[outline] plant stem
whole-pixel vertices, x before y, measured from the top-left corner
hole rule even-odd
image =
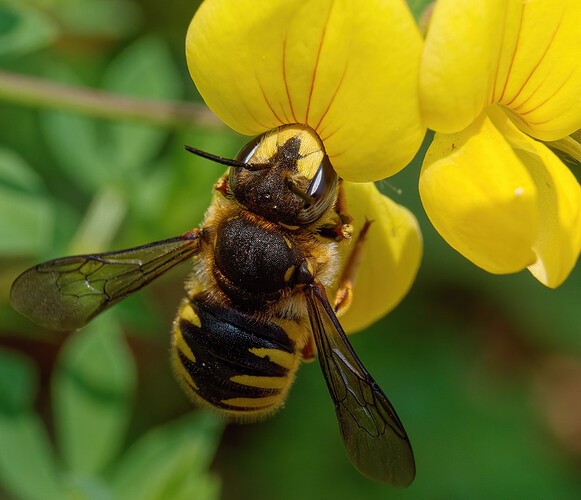
[[[0,99],[32,107],[64,110],[112,120],[130,120],[166,126],[202,125],[206,127],[219,128],[224,126],[211,111],[204,106],[186,102],[154,101],[116,94],[91,88],[59,83],[35,77],[0,70]]]

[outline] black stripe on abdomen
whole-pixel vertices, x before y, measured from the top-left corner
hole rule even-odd
[[[187,386],[201,398],[215,407],[234,412],[259,411],[279,405],[294,375],[298,361],[293,342],[282,328],[275,324],[259,320],[238,311],[210,304],[204,297],[200,296],[184,303],[181,309],[174,334],[180,341],[175,342],[181,370]]]

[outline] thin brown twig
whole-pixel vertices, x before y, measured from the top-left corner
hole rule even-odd
[[[50,80],[0,70],[0,99],[26,106],[39,108],[64,110],[106,119],[136,121],[165,126],[201,125],[206,127],[217,128],[224,127],[221,121],[203,105],[180,101],[149,100],[112,93],[92,88],[55,82]]]

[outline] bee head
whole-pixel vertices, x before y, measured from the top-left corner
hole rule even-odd
[[[254,138],[238,154],[234,160],[245,166],[231,166],[229,176],[229,186],[237,201],[250,210],[270,220],[293,226],[301,226],[311,224],[321,217],[335,198],[338,179],[326,153],[322,142],[314,130],[304,125],[293,124],[280,127]]]

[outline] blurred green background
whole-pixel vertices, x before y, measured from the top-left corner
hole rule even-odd
[[[416,188],[422,154],[401,173],[379,184],[386,194],[415,212],[425,237],[424,259],[414,287],[397,310],[368,330],[351,338],[357,353],[395,405],[413,444],[418,474],[410,489],[399,491],[375,484],[355,472],[343,452],[332,405],[317,363],[302,366],[285,408],[263,424],[225,426],[213,417],[193,408],[174,380],[168,360],[169,331],[189,270],[185,264],[94,321],[90,326],[72,336],[41,330],[9,308],[8,291],[13,278],[34,263],[68,254],[125,248],[178,235],[199,224],[221,168],[183,152],[184,143],[231,158],[246,140],[224,127],[205,109],[187,73],[183,49],[184,34],[198,2],[181,0],[2,0],[0,10],[0,498],[156,499],[177,498],[271,499],[392,498],[422,499],[457,498],[581,498],[581,271],[578,267],[559,290],[547,290],[526,272],[511,276],[489,276],[455,253],[431,227],[422,210]],[[70,83],[138,98],[132,122],[121,118],[128,113],[106,97],[75,113]],[[409,2],[417,18],[427,1]],[[149,109],[146,102],[166,103]]]

